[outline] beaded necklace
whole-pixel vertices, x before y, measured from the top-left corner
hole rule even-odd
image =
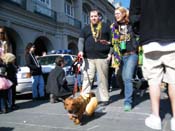
[[[119,67],[121,59],[121,55],[119,45],[120,41],[119,28],[117,27],[119,27],[117,23],[113,23],[113,25],[112,23],[110,27],[111,29],[112,39],[112,43],[114,51],[114,62],[112,63],[112,67]]]
[[[91,29],[91,30],[93,37],[96,43],[97,41],[97,40],[101,38],[101,36],[102,24],[103,23],[99,22],[96,28],[96,30],[91,22],[91,25],[90,23]]]

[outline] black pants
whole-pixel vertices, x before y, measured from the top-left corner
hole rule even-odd
[[[3,109],[7,109],[7,104],[8,94],[8,90],[0,90],[0,109],[2,110]]]

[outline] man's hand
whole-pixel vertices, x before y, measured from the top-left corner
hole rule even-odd
[[[78,54],[78,57],[83,58],[83,52],[81,50]]]
[[[105,40],[100,40],[98,41],[102,44],[107,44],[105,45],[111,44],[109,41]]]

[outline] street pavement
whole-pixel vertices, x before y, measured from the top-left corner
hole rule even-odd
[[[64,108],[63,103],[59,102],[60,103],[51,104],[48,100],[34,101],[30,99],[18,99],[17,104],[20,108],[17,110],[10,112],[6,114],[0,114],[0,131],[154,131],[144,125],[145,118],[149,115],[150,111],[150,103],[148,91],[141,97],[138,90],[135,95],[134,100],[134,106],[132,111],[128,112],[123,112],[123,99],[120,94],[120,89],[116,89],[110,93],[111,101],[109,105],[105,107],[98,107],[93,117],[89,117],[85,116],[83,117],[83,121],[81,125],[76,125],[68,118],[68,114]],[[171,113],[170,109],[169,100],[164,92],[163,92],[161,96],[161,112],[160,112],[162,120],[162,131],[170,131],[170,123]],[[98,91],[95,87],[94,92],[96,92],[98,98],[99,98]]]

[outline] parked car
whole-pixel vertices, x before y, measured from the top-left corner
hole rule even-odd
[[[47,83],[47,79],[48,75],[53,68],[55,68],[55,58],[56,60],[57,56],[61,56],[63,57],[65,62],[65,66],[62,68],[64,69],[66,74],[66,78],[68,82],[68,86],[73,87],[75,79],[74,81],[74,75],[71,71],[70,69],[74,59],[78,56],[74,55],[68,54],[67,53],[65,54],[64,55],[62,51],[60,55],[60,50],[58,53],[58,51],[56,52],[51,52],[48,54],[44,56],[39,57],[38,60],[42,67],[42,70],[44,78],[45,84]],[[17,88],[16,86],[16,91],[20,93],[30,91],[32,91],[32,81],[31,77],[30,70],[28,67],[24,66],[25,67],[19,67],[17,75],[18,83]]]

